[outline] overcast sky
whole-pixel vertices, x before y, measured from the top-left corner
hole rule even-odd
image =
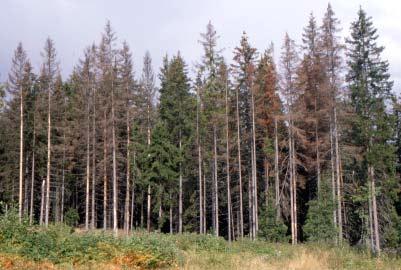
[[[199,33],[205,31],[206,24],[211,20],[220,36],[218,47],[224,49],[224,56],[231,62],[233,49],[239,42],[242,32],[247,31],[251,44],[262,52],[271,42],[275,43],[276,55],[281,47],[285,31],[299,43],[303,28],[307,23],[311,11],[320,23],[328,2],[320,0],[304,0],[300,1],[280,0],[248,0],[244,1],[230,0],[150,0],[142,1],[130,0],[2,0],[0,5],[1,9],[0,22],[0,81],[6,81],[13,51],[21,40],[37,73],[41,62],[40,54],[45,40],[49,35],[55,42],[63,77],[67,78],[73,67],[77,62],[86,46],[99,41],[106,21],[110,20],[120,43],[126,39],[132,49],[137,77],[140,73],[142,59],[145,51],[149,50],[153,59],[154,69],[158,72],[163,55],[167,53],[171,55],[180,50],[190,69],[199,59],[202,51],[199,42]],[[389,60],[392,78],[395,82],[395,90],[401,93],[401,2],[396,0],[337,0],[331,2],[336,15],[340,19],[344,37],[348,36],[350,22],[355,19],[360,4],[372,18],[380,36],[379,44],[386,47],[383,57]]]

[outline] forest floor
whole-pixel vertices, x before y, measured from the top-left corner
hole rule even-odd
[[[209,235],[188,234],[174,235],[136,231],[132,235],[115,237],[109,232],[98,231],[86,232],[61,225],[52,225],[47,229],[37,226],[26,226],[10,221],[0,219],[0,269],[20,270],[54,269],[61,270],[82,270],[86,269],[105,270],[146,269],[176,269],[199,270],[227,269],[231,270],[250,269],[254,270],[265,269],[321,270],[328,269],[401,269],[401,258],[384,254],[379,258],[374,257],[364,250],[359,250],[349,246],[337,247],[324,244],[310,243],[297,245],[268,243],[264,241],[251,241],[246,239],[229,244],[226,240]]]

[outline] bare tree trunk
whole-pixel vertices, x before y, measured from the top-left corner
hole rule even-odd
[[[207,200],[206,191],[206,175],[204,172],[203,177],[203,197],[202,195],[203,201],[203,233],[205,234],[207,230],[206,217],[207,217],[206,204],[206,198]],[[204,170],[205,172],[205,169]]]
[[[228,115],[229,111],[228,106],[228,87],[226,82],[225,108],[226,116],[225,114],[226,122],[226,163],[227,185],[227,192],[228,224],[228,238],[229,244],[231,241],[231,232],[232,224],[232,213],[231,198],[230,167],[230,157],[229,136],[229,122]],[[215,169],[216,171],[216,194],[217,192],[217,169]],[[218,216],[218,205],[216,202],[216,208],[217,206],[216,213],[217,211],[216,218],[218,218]],[[217,155],[216,146],[216,140],[215,143],[215,156]],[[218,219],[217,220],[216,224],[217,226],[217,231],[218,229]],[[217,160],[215,160],[215,166],[217,166]],[[218,230],[217,232],[217,237],[218,235]],[[216,196],[217,200],[218,196]]]
[[[51,92],[49,87],[48,92],[48,119],[47,140],[47,166],[46,187],[46,193],[45,214],[45,226],[47,227],[49,222],[50,202],[50,175],[51,155]]]
[[[248,183],[248,205],[249,211],[248,209],[249,215],[249,233],[250,239],[253,239],[254,235],[254,229],[253,210],[253,194],[252,189],[253,191],[252,182],[252,175],[247,175],[249,176]]]
[[[375,252],[375,246],[374,242],[375,242],[373,223],[373,219],[372,194],[372,190],[371,179],[370,165],[368,168],[368,175],[369,179],[368,188],[368,208],[369,218],[368,220],[370,232],[369,236],[370,244],[370,248],[372,252]]]
[[[179,226],[178,230],[181,235],[182,232],[182,223],[183,205],[183,186],[182,169],[182,165],[180,160],[179,169],[179,211]],[[179,142],[179,146],[180,156],[182,153],[182,147],[181,134],[181,130],[179,135],[180,137]],[[170,205],[170,213],[172,217],[172,208]],[[171,225],[170,223],[171,228],[172,226],[172,222],[170,218]],[[171,232],[173,231],[170,228]]]
[[[25,169],[24,182],[25,182],[23,186],[24,191],[23,206],[23,215],[27,215],[28,213],[28,200],[29,202],[28,189],[29,185],[28,178],[29,171],[28,167],[29,159],[29,155],[25,155],[25,165],[26,163]]]
[[[92,130],[92,187],[91,208],[91,229],[95,229],[96,225],[96,201],[95,203],[96,195],[96,93],[94,88],[93,91],[93,109]]]
[[[252,87],[251,90],[251,103],[252,109],[251,107],[252,119],[252,167],[253,197],[253,208],[254,230],[254,237],[255,239],[258,229],[258,204],[257,181],[256,160],[256,135],[255,118],[254,95]]]
[[[59,175],[57,171],[56,180],[55,182],[57,183],[56,186],[55,198],[54,211],[54,219],[55,223],[59,222],[60,218],[60,208],[59,210],[60,202],[60,186],[58,182],[59,182]]]
[[[292,165],[293,173],[293,182],[294,188],[293,186],[294,198],[294,228],[295,240],[295,244],[297,244],[298,237],[298,233],[297,212],[297,185],[296,168],[296,164],[295,145],[294,134],[292,132],[292,151],[293,159],[292,157],[293,167]]]
[[[169,215],[169,228],[170,226],[169,230],[170,234],[173,234],[173,212],[171,204],[172,199],[171,197],[171,193],[170,196],[170,200]],[[182,227],[181,229],[180,233],[182,233]],[[182,224],[180,225],[182,226]]]
[[[140,225],[141,228],[144,228],[144,192],[142,189],[141,196],[141,210]]]
[[[378,217],[377,208],[375,180],[374,171],[374,167],[372,166],[370,167],[371,181],[372,203],[373,226],[374,232],[375,247],[375,251],[378,256],[380,256],[381,251],[380,242],[379,228],[378,221]]]
[[[118,235],[118,219],[117,215],[118,203],[117,176],[117,172],[116,151],[116,144],[115,123],[115,117],[114,90],[114,83],[112,80],[111,92],[112,98],[111,102],[112,124],[112,152],[113,150],[112,156],[113,162],[112,160],[113,166],[113,229],[114,235]]]
[[[317,178],[318,192],[318,196],[320,196],[321,184],[321,175],[320,160],[319,143],[318,125],[316,122],[315,128],[316,146],[315,144],[316,150],[316,160]]]
[[[196,128],[197,138],[198,158],[198,173],[199,181],[198,179],[199,191],[199,231],[201,235],[203,232],[203,214],[204,216],[203,209],[203,200],[202,195],[203,195],[202,174],[202,157],[201,153],[200,136],[200,127],[199,129],[200,121],[199,117],[200,119],[199,105],[200,101],[199,90],[197,90],[197,107]]]
[[[34,197],[35,177],[35,150],[36,138],[35,119],[35,114],[34,112],[33,127],[33,134],[32,153],[32,160],[31,177],[30,204],[29,223],[31,226],[33,223],[33,218],[34,212],[33,214],[34,206]]]
[[[21,85],[20,90],[20,143],[19,164],[19,220],[20,224],[22,222],[23,210],[23,195],[24,181],[23,162],[24,154],[23,156],[24,148],[24,138],[23,134],[24,130],[24,112],[23,114],[24,109],[23,102],[24,102],[23,95],[23,90]]]
[[[335,161],[336,157],[334,155],[334,134],[333,125],[331,122],[330,127],[330,144],[331,164],[331,177],[332,193],[332,197],[333,205],[335,206],[336,204],[336,178],[335,173],[336,175],[335,165]],[[334,224],[336,227],[338,226],[337,221],[337,211],[336,207],[334,207],[333,208],[333,220]]]
[[[265,206],[267,210],[268,204],[268,197],[269,193],[268,195],[269,189],[269,166],[267,158],[265,157],[264,163],[265,169]]]
[[[315,95],[314,100],[314,106],[315,126],[315,145],[316,157],[316,161],[317,181],[317,192],[318,196],[320,196],[321,184],[321,174],[320,161],[319,142],[319,135],[318,131],[319,131],[318,125],[317,110],[317,95]]]
[[[291,233],[292,245],[295,245],[296,241],[295,236],[295,226],[294,207],[294,187],[293,183],[294,181],[294,177],[293,172],[294,174],[293,165],[293,156],[292,152],[293,152],[292,146],[293,148],[292,139],[292,124],[290,119],[289,124],[289,168],[290,172],[289,176],[290,188],[290,200],[291,208],[290,206],[291,226]]]
[[[126,190],[125,205],[124,224],[124,228],[127,235],[129,233],[130,217],[130,213],[129,209],[130,203],[130,165],[131,167],[130,160],[130,131],[129,110],[129,102],[127,102],[127,110],[126,127],[127,133],[126,160]],[[127,88],[127,97],[129,92],[128,87]]]
[[[44,219],[44,211],[45,205],[44,207],[45,201],[45,187],[46,181],[44,180],[42,181],[41,190],[41,200],[40,215],[40,219],[39,221],[40,225],[43,225]]]
[[[85,230],[89,230],[89,214],[90,194],[90,128],[89,105],[89,101],[88,99],[87,112],[87,133],[86,154],[86,182],[85,203]]]
[[[131,194],[131,210],[130,223],[130,227],[132,231],[134,227],[134,221],[135,203],[135,178],[136,160],[136,153],[134,149],[133,156],[134,173],[132,181]]]
[[[278,134],[277,119],[275,116],[274,121],[275,129],[274,127],[275,139],[275,197],[276,215],[277,220],[279,220],[281,217],[280,198],[280,190],[279,171],[279,162],[278,151],[279,153],[278,144]]]
[[[151,218],[150,220],[151,212],[151,189],[150,185],[148,185],[147,198],[147,231],[150,232],[150,224]]]
[[[214,124],[213,128],[214,154],[214,213],[214,217],[215,225],[214,223],[215,235],[219,237],[219,208],[218,189],[218,182],[217,165],[218,167],[217,160],[217,140],[216,127]]]
[[[151,218],[151,189],[150,184],[148,184],[147,199],[147,231],[150,232]],[[147,141],[148,147],[150,147],[151,141],[150,119],[150,99],[148,96],[147,113]]]
[[[334,106],[334,135],[335,151],[335,155],[336,159],[335,160],[337,181],[337,198],[338,212],[337,210],[338,216],[338,233],[339,241],[340,245],[342,243],[343,233],[342,210],[342,206],[341,185],[341,181],[340,162],[341,162],[339,150],[338,136],[337,121],[337,115],[336,106]]]
[[[105,230],[107,229],[108,203],[108,189],[107,168],[107,121],[106,110],[104,110],[104,114],[103,141],[103,229]]]
[[[240,129],[239,108],[239,101],[238,92],[239,90],[237,88],[236,95],[236,112],[237,132],[237,145],[238,165],[238,169],[239,187],[240,211],[239,209],[240,223],[240,229],[239,227],[241,239],[244,235],[244,231],[243,210],[243,197],[242,176],[242,168],[241,155],[240,134]]]

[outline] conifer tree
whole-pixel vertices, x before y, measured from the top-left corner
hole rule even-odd
[[[166,127],[170,132],[170,143],[174,145],[178,148],[179,152],[178,161],[179,159],[178,182],[178,232],[182,234],[183,226],[183,198],[184,194],[183,187],[183,183],[185,168],[187,164],[183,163],[184,160],[188,160],[187,149],[191,137],[193,118],[192,112],[194,102],[190,93],[189,80],[187,73],[185,64],[179,52],[178,55],[173,57],[169,62],[167,69],[167,72],[163,73],[161,79],[163,83],[160,89],[160,100],[159,115],[161,120],[165,123]],[[176,196],[172,192],[171,196]]]
[[[368,200],[363,203],[362,208],[367,204],[369,215],[371,249],[379,256],[381,249],[383,228],[384,224],[380,224],[380,219],[388,214],[391,209],[390,205],[392,200],[395,163],[394,147],[388,142],[393,138],[394,122],[386,107],[393,99],[392,87],[394,83],[389,79],[388,62],[381,58],[384,47],[377,45],[378,34],[371,19],[361,7],[357,19],[351,25],[351,35],[347,42],[348,69],[347,80],[350,91],[349,96],[350,105],[353,109],[352,128],[349,132],[348,141],[358,147],[362,161],[356,161],[361,170],[357,175],[361,185],[365,185],[368,192],[367,196]]]
[[[24,173],[24,134],[25,102],[26,104],[25,98],[31,86],[29,82],[31,71],[30,64],[25,51],[23,48],[22,43],[19,43],[14,53],[11,70],[9,74],[8,85],[8,92],[13,100],[10,102],[14,102],[19,105],[19,175],[19,194],[18,207],[19,219],[21,223],[23,212],[23,207]]]

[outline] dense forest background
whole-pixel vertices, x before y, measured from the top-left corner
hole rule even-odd
[[[195,232],[225,237],[230,241],[246,237],[287,242],[320,241],[365,246],[378,254],[384,249],[395,250],[401,242],[400,169],[401,146],[400,105],[392,87],[388,62],[381,57],[384,47],[377,43],[378,34],[371,17],[361,8],[350,28],[350,36],[345,39],[339,35],[340,23],[329,4],[322,21],[317,23],[312,13],[303,31],[301,44],[297,44],[285,33],[280,51],[270,44],[265,51],[259,52],[251,45],[244,31],[231,59],[223,59],[214,26],[209,22],[198,40],[203,53],[196,66],[189,67],[180,53],[165,56],[160,70],[155,72],[149,52],[143,57],[143,71],[134,71],[129,44],[120,42],[108,21],[99,42],[88,46],[69,78],[61,78],[55,43],[49,37],[42,52],[43,64],[36,75],[21,42],[15,50],[8,81],[0,89],[0,199],[3,212],[14,206],[18,208],[19,217],[46,226],[50,223],[83,224],[85,229],[112,229],[116,234],[141,228],[169,233]]]

